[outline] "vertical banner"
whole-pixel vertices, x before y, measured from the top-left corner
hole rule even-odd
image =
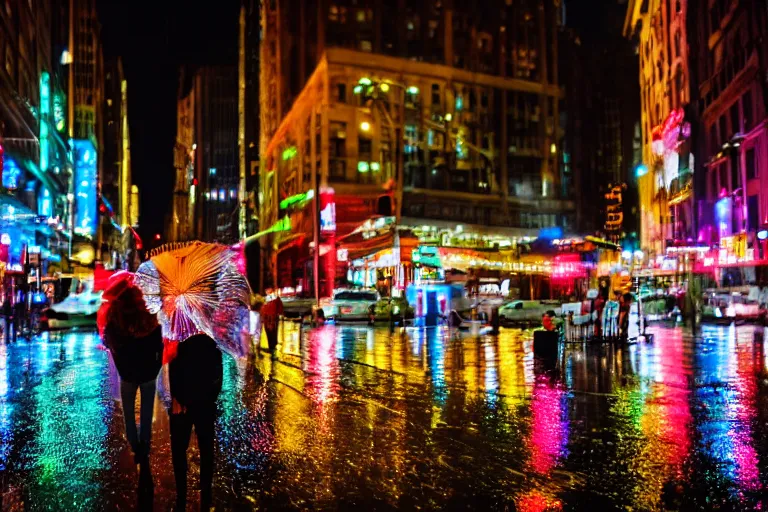
[[[320,193],[320,229],[322,233],[336,233],[336,214],[335,193],[332,188],[325,188]]]
[[[75,152],[75,178],[74,182],[75,198],[75,224],[74,229],[75,233],[85,236],[92,236],[96,233],[97,217],[97,154],[93,145],[89,139],[73,140]]]

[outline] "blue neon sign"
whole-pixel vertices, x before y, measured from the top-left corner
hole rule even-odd
[[[97,154],[93,145],[88,139],[73,140],[75,156],[75,200],[75,233],[87,236],[93,236],[96,230],[97,220]]]

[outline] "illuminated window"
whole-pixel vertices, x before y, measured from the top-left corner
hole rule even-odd
[[[233,188],[234,189],[230,189],[230,199],[232,200],[236,199],[237,195],[237,190]]]
[[[223,202],[226,201],[226,193],[225,189],[219,189],[219,200]]]

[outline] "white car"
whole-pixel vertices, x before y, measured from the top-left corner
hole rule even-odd
[[[375,305],[381,298],[377,292],[370,290],[336,290],[332,299],[324,299],[319,302],[326,318],[332,318],[336,320],[368,320],[371,307]]]
[[[499,309],[500,320],[504,323],[508,323],[512,324],[517,323],[523,324],[540,323],[543,315],[549,311],[554,311],[556,316],[561,316],[562,312],[561,306],[558,302],[550,301],[526,300],[516,300],[506,304]]]
[[[63,329],[75,327],[95,327],[97,313],[102,303],[102,291],[93,291],[93,279],[73,280],[72,291],[69,296],[59,303],[51,306],[45,313],[49,329]],[[77,290],[77,286],[81,282],[83,286],[83,290]]]

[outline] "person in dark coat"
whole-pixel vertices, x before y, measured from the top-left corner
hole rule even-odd
[[[111,278],[108,288],[104,293],[105,302],[98,314],[99,326],[105,344],[111,353],[121,380],[120,387],[122,404],[126,427],[126,436],[134,455],[135,464],[148,460],[150,448],[156,380],[162,364],[163,343],[161,329],[155,316],[148,312],[141,292],[132,282],[132,273],[120,272]],[[138,431],[135,419],[135,400],[138,389],[141,393],[140,424]]]
[[[177,491],[177,509],[184,510],[186,505],[187,483],[187,452],[194,426],[200,455],[200,466],[201,510],[208,510],[212,503],[212,484],[214,468],[214,451],[216,408],[216,402],[222,387],[223,370],[222,355],[213,339],[204,334],[198,334],[179,343],[176,354],[169,364],[168,373],[172,402],[170,414],[170,430],[172,458]]]
[[[267,339],[269,351],[275,357],[278,343],[278,331],[280,318],[284,311],[284,306],[279,296],[276,296],[274,299],[266,303],[261,309],[261,317]]]

